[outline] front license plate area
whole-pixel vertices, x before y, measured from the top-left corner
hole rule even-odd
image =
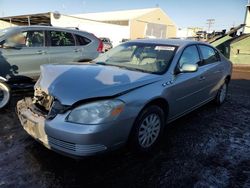
[[[26,122],[23,122],[23,126],[26,131],[32,136],[36,138],[40,138],[40,135],[38,125],[39,127],[38,122],[34,122],[33,120],[27,119],[26,118]]]

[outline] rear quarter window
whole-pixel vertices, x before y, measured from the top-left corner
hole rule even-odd
[[[91,40],[85,37],[79,35],[75,35],[77,41],[77,45],[83,46],[88,44],[92,41]]]

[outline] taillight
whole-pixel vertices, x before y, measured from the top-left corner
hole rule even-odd
[[[101,53],[103,52],[103,43],[99,38],[98,41],[99,39],[99,44],[97,50],[100,54]]]

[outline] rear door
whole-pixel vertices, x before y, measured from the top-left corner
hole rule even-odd
[[[213,48],[209,46],[205,45],[198,45],[202,58],[203,59],[201,64],[200,66],[207,71],[205,72],[204,77],[204,85],[205,83],[207,85],[206,90],[206,95],[210,98],[214,97],[216,95],[219,88],[221,79],[223,79],[223,66],[221,62],[219,53]]]
[[[20,79],[20,76],[27,77],[35,79],[39,77],[40,71],[40,65],[49,63],[49,59],[46,47],[45,46],[45,32],[41,30],[27,30],[14,34],[4,41],[4,43],[12,43],[16,47],[10,48],[2,48],[1,51],[1,70],[3,76],[15,79],[16,78]]]
[[[75,53],[77,61],[87,61],[92,59],[93,53],[93,52],[96,53],[96,49],[94,49],[87,44],[90,44],[91,42],[91,40],[86,37],[76,34],[75,33],[76,42]]]
[[[50,63],[68,63],[79,60],[78,59],[78,55],[76,54],[80,53],[79,49],[76,49],[76,42],[73,34],[69,32],[52,30],[54,31],[48,31],[48,40],[49,38],[48,44],[49,48],[48,49],[49,55],[49,59]]]

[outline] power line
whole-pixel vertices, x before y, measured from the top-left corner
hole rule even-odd
[[[209,33],[212,26],[215,22],[215,19],[207,19],[206,21],[208,22],[206,23],[208,26],[208,31]]]

